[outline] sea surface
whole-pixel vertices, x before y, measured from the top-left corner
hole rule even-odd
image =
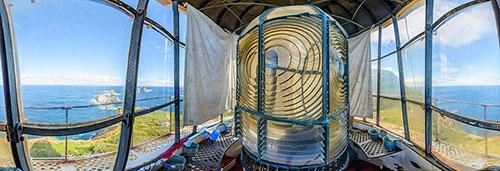
[[[441,86],[433,87],[432,97],[438,99],[446,99],[462,101],[478,103],[489,104],[495,104],[500,105],[500,85],[489,85],[487,86]],[[437,106],[447,110],[448,111],[466,116],[475,118],[480,119],[485,119],[484,106],[477,104],[468,104],[442,101],[438,100],[437,102]],[[500,107],[490,106],[486,108],[486,113],[487,119],[492,120],[500,120]]]
[[[124,86],[78,86],[56,85],[22,85],[21,90],[22,101],[24,108],[24,119],[29,122],[46,123],[66,123],[66,111],[62,109],[30,109],[30,107],[59,107],[64,106],[66,107],[88,105],[93,105],[106,102],[96,100],[98,96],[108,94],[112,89],[115,93],[110,100],[116,100],[115,97],[122,101],[124,96]],[[96,107],[71,108],[68,112],[68,123],[96,120],[105,117],[111,116],[117,113],[117,108],[123,106],[123,104],[112,105]],[[141,101],[136,101],[136,108],[146,108],[169,102],[174,93],[173,87],[160,87],[146,86],[146,89],[152,90],[146,93],[140,91],[143,87],[139,86],[136,95],[136,100],[159,97],[166,97],[158,99]],[[90,139],[96,131],[77,135],[69,136],[69,139]],[[0,107],[0,120],[5,120],[5,106]],[[0,105],[4,105],[4,95],[3,88],[0,92]],[[160,110],[169,111],[171,107],[166,107]],[[183,90],[181,86],[179,94],[183,95]],[[29,136],[29,138],[36,138],[39,136]],[[64,137],[54,137],[58,139],[64,139]],[[180,109],[182,115],[182,101]],[[175,110],[172,104],[172,112]]]
[[[96,104],[98,95],[103,95],[112,90],[117,94],[114,96],[123,101],[124,86],[73,86],[51,85],[25,85],[21,87],[22,93],[22,102],[24,107],[50,107],[92,105]],[[433,98],[457,100],[480,103],[495,104],[500,104],[500,85],[494,86],[441,86],[433,87]],[[102,107],[96,107],[74,108],[68,111],[68,123],[87,121],[98,119],[116,114],[116,108],[122,104]],[[24,109],[24,117],[28,122],[49,123],[66,123],[65,110],[59,109]],[[169,96],[173,96],[173,87],[154,87],[146,86],[147,89],[152,91],[145,93],[138,90],[136,99],[142,99],[158,97],[168,97],[160,99],[141,101],[136,101],[136,107],[141,108],[150,107],[171,101]],[[437,105],[446,110],[466,116],[480,119],[484,119],[484,107],[480,105],[466,104],[442,101],[438,101]],[[500,107],[487,107],[487,119],[494,120],[500,120]],[[77,135],[69,136],[69,139],[90,139],[96,132],[90,132]],[[0,120],[5,120],[5,108],[0,106]],[[3,91],[0,91],[0,105],[4,105]],[[171,107],[167,107],[160,110],[169,111]],[[179,93],[183,94],[183,89],[181,88]],[[29,136],[29,138],[35,138],[38,136]],[[59,139],[64,139],[64,137],[55,137]],[[138,89],[144,88],[140,85]],[[181,115],[182,113],[182,102],[181,104]]]

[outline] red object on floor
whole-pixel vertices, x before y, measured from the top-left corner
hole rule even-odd
[[[234,167],[231,168],[230,171],[243,171],[243,167],[241,163],[240,157],[239,155],[236,159],[236,165],[235,163]]]
[[[187,138],[183,138],[179,143],[168,150],[160,157],[163,159],[168,159],[171,155],[172,157],[173,152],[174,152],[181,147],[182,147],[182,145],[189,139]]]
[[[379,171],[381,170],[380,167],[379,167],[375,165],[361,160],[356,160],[358,161],[353,161],[348,167],[346,170],[347,171]]]

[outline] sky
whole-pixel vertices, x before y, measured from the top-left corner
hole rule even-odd
[[[454,16],[443,24],[433,32],[433,86],[488,85],[500,85],[500,53],[494,17],[490,2],[487,2],[467,9]],[[403,66],[405,73],[405,82],[409,87],[424,87],[424,42],[423,38],[402,51],[403,57]],[[401,44],[405,43],[410,39],[424,30],[425,16],[425,5],[397,20],[400,34]],[[465,0],[436,0],[434,6],[434,21],[450,10],[468,1]],[[394,27],[391,23],[391,25],[382,29],[382,56],[395,50]],[[382,69],[390,71],[397,75],[398,68],[395,54],[386,58],[382,59]],[[377,52],[378,32],[375,31],[371,33],[372,49],[372,59],[377,57]],[[376,62],[372,62],[372,68],[376,68]]]
[[[99,2],[76,0],[38,0],[31,4],[29,0],[10,0],[11,11],[15,34],[21,79],[22,85],[124,85],[125,81],[130,38],[133,20],[118,10]],[[138,82],[139,86],[172,86],[174,77],[173,70],[173,44],[155,31],[144,27],[142,38]],[[171,8],[165,7],[154,1],[149,1],[147,16],[159,23],[173,34],[173,21]],[[185,40],[185,26],[186,16],[180,12],[180,30],[181,42]],[[181,83],[183,82],[184,64],[184,49],[180,47],[181,67]],[[135,8],[138,4],[133,0],[125,0],[129,5]]]
[[[11,9],[14,26],[22,85],[124,85],[132,20],[128,16],[109,6],[94,1],[70,0],[38,0],[31,4],[29,0],[10,0]],[[485,3],[470,8],[451,18],[434,32],[433,63],[433,86],[457,85],[500,85],[500,53],[494,18],[490,3]],[[138,82],[139,86],[173,86],[173,45],[152,29],[144,28],[142,41]],[[423,87],[424,77],[424,44],[422,39],[403,51],[405,79],[409,86]],[[403,17],[398,22],[402,44],[424,30],[425,7],[423,6]],[[149,3],[147,16],[156,21],[173,33],[172,8],[165,7],[153,0]],[[434,21],[451,9],[469,0],[435,0]],[[382,30],[382,51],[383,55],[395,50],[393,24]],[[398,74],[396,54],[382,60],[382,69]],[[180,27],[181,40],[185,41],[186,16],[180,12]],[[377,32],[372,32],[372,56],[376,56]],[[184,70],[184,49],[181,48],[181,76]],[[131,7],[136,7],[138,3],[134,0],[125,0]]]

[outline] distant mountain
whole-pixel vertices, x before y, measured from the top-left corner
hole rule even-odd
[[[400,97],[400,91],[399,78],[396,74],[391,71],[387,70],[381,70],[381,84],[380,82],[381,90],[381,95],[384,96],[388,96],[393,97],[395,96]],[[410,88],[407,86],[405,86],[405,91],[407,92],[407,96],[411,95],[413,97],[419,98],[417,99],[423,98],[423,94],[418,92],[417,90]],[[371,81],[373,86],[372,87],[373,94],[376,94],[377,90],[376,84],[377,82],[377,71],[376,69],[372,69],[372,79]]]

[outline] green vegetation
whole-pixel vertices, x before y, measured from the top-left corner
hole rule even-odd
[[[116,124],[98,131],[90,140],[68,140],[68,156],[80,156],[98,154],[116,151],[118,148],[120,132],[120,124]],[[162,136],[174,131],[174,127],[170,128],[170,113],[165,111],[156,111],[148,114],[136,117],[134,123],[132,140],[134,146],[146,141]],[[46,157],[64,157],[65,153],[65,141],[56,139],[52,137],[43,137],[28,140],[31,157],[39,158]],[[222,116],[226,117],[234,115],[230,112],[227,112]],[[3,154],[1,150],[3,149],[0,147],[0,154]],[[174,114],[172,111],[172,117]],[[180,119],[182,120],[182,115]]]
[[[115,151],[118,149],[120,130],[120,124],[116,124],[98,131],[90,140],[68,140],[68,156],[77,156],[97,154]],[[142,142],[170,133],[169,116],[169,112],[161,111],[156,111],[151,113],[141,116],[135,118],[133,134],[133,144],[136,145]],[[52,137],[42,137],[44,138],[29,139],[29,143],[30,155],[33,157],[63,157],[65,153],[65,140],[58,140]]]
[[[484,129],[477,128],[469,126],[440,115],[439,113],[433,113],[433,139],[436,139],[436,129],[437,131],[437,140],[447,142],[472,151],[484,153],[485,149]],[[380,118],[382,123],[387,123],[403,127],[401,107],[401,101],[381,99],[381,114]],[[408,118],[410,131],[414,134],[419,134],[424,135],[425,130],[424,111],[423,107],[411,103],[407,103]],[[488,153],[491,154],[500,155],[500,132],[490,131],[488,133]],[[422,146],[425,140],[413,138],[412,141]],[[463,129],[471,129],[480,134],[476,135],[467,132]],[[376,116],[376,109],[374,109],[374,119]]]
[[[3,161],[11,161],[12,159],[12,155],[10,149],[10,142],[7,141],[7,138],[5,133],[4,132],[0,132],[0,164]]]

